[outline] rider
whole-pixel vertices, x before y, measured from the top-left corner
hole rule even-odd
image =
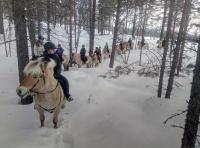
[[[85,56],[86,52],[85,45],[83,44],[81,49],[80,52],[81,59],[83,62],[84,64],[87,60],[87,57]]]
[[[119,47],[122,52],[123,49],[123,45],[121,40],[119,46]]]
[[[41,34],[40,36],[39,34],[38,39],[35,44],[34,48],[34,52],[33,59],[34,59],[43,55],[44,49],[43,44],[44,38]]]
[[[132,39],[130,37],[128,41],[129,45],[129,48],[132,49]]]
[[[62,44],[58,44],[58,48],[56,49],[56,53],[59,57],[61,60],[62,62],[62,57],[64,50],[61,45]]]
[[[162,47],[164,48],[165,47],[166,39],[164,38],[162,42]]]
[[[54,43],[50,42],[46,42],[44,45],[45,52],[44,50],[43,56],[46,58],[50,58],[54,60],[56,64],[55,68],[54,69],[54,77],[58,80],[61,85],[63,89],[64,94],[67,100],[68,102],[69,100],[69,102],[73,100],[73,99],[69,93],[69,85],[68,81],[65,77],[61,75],[61,64],[62,64],[60,59],[56,53],[55,54],[56,45],[55,47]]]
[[[99,61],[101,64],[101,47],[97,48],[99,47],[96,47],[95,54],[96,54]]]

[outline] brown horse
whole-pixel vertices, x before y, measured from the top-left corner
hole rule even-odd
[[[56,65],[54,61],[50,59],[49,59],[40,58],[35,61],[30,61],[26,66],[24,70],[25,75],[26,75],[25,79],[21,82],[19,87],[16,89],[17,93],[20,97],[22,97],[29,93],[33,94],[35,104],[35,108],[39,113],[40,120],[41,124],[41,127],[43,127],[45,118],[44,112],[47,111],[51,113],[53,113],[53,118],[54,128],[57,128],[58,118],[58,116],[62,107],[64,107],[64,105],[65,101],[63,92],[61,87],[57,80],[55,79],[53,74],[54,74],[53,70],[55,66]]]

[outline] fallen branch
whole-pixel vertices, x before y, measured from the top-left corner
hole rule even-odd
[[[177,116],[181,115],[186,112],[188,111],[186,110],[185,110],[180,113],[171,114],[173,115],[169,117],[162,123],[165,124],[169,121],[167,120],[169,120]]]

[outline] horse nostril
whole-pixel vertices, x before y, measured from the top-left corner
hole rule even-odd
[[[16,91],[19,96],[22,94],[22,91],[19,89],[16,90]]]

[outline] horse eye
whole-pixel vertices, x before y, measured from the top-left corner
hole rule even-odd
[[[33,78],[37,78],[37,75],[33,75]]]
[[[34,75],[33,78],[36,79],[38,77]]]

